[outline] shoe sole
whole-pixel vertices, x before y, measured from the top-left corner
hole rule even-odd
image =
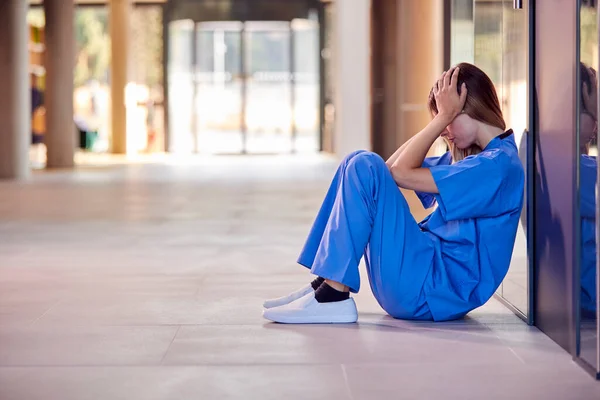
[[[272,319],[267,316],[263,315],[265,318],[273,322],[285,324],[347,324],[356,323],[358,319],[358,315],[347,315],[325,316],[313,316],[309,318],[283,316],[279,318]]]

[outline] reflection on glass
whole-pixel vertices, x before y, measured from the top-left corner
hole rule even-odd
[[[522,9],[513,9],[513,1],[499,0],[453,0],[451,14],[451,60],[453,64],[465,61],[474,63],[488,74],[496,86],[507,126],[514,130],[516,142],[520,143],[519,154],[524,167],[527,168],[527,137],[526,132],[528,124],[528,5],[525,0]],[[525,315],[528,315],[528,268],[526,222],[527,208],[526,200],[522,212],[522,223],[518,230],[510,268],[497,293]]]
[[[580,250],[580,354],[581,358],[598,370],[597,299],[597,263],[596,230],[596,190],[598,166],[597,161],[598,146],[597,137],[597,106],[598,84],[596,71],[598,67],[597,13],[595,6],[590,6],[584,1],[581,10],[581,37],[580,48],[581,60],[579,73],[580,77],[579,81],[581,94],[579,101],[579,145],[580,163],[579,188],[581,227],[580,237],[581,241]]]
[[[501,100],[504,118],[508,126],[514,129],[516,142],[525,144],[527,139],[526,131],[528,126],[528,75],[528,14],[526,1],[521,9],[515,9],[511,1],[503,1],[503,24],[502,33],[503,43]],[[522,223],[518,228],[510,268],[503,282],[502,289],[502,296],[524,314],[528,314],[528,265],[526,219],[527,215],[527,201],[524,202],[521,218]],[[527,170],[527,155],[526,146],[520,146],[519,151],[519,156],[523,164],[524,169]]]

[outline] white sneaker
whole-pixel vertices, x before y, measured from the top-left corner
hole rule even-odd
[[[285,305],[290,303],[304,296],[309,293],[314,293],[314,290],[311,284],[306,286],[285,296],[275,299],[268,300],[263,303],[264,308],[268,309]]]
[[[339,323],[353,323],[357,321],[358,315],[356,305],[353,298],[338,302],[320,303],[316,300],[314,290],[301,298],[294,301],[288,304],[277,307],[263,310],[263,317],[274,322],[293,324],[316,324]]]

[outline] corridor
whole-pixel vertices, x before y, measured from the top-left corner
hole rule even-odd
[[[535,328],[530,328],[494,299],[462,321],[436,324],[399,321],[387,317],[369,293],[367,283],[357,298],[360,323],[347,326],[287,326],[268,323],[261,318],[262,300],[290,292],[311,278],[295,261],[335,166],[335,160],[320,156],[274,157],[155,158],[126,163],[111,159],[91,159],[72,171],[38,171],[28,183],[0,182],[0,400],[172,399],[600,399],[600,385],[572,362],[571,357]]]

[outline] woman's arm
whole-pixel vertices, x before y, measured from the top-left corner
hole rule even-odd
[[[438,114],[426,127],[405,144],[405,149],[400,153],[390,169],[393,177],[399,187],[427,193],[438,193],[438,189],[432,176],[428,168],[420,168],[429,150],[435,141],[446,128],[452,120],[440,114]]]
[[[407,146],[414,138],[415,137],[411,137],[401,146],[394,152],[386,162],[386,165],[391,169],[393,165],[398,158],[401,153],[405,150]]]
[[[405,148],[397,151],[398,155],[390,168],[393,178],[400,187],[426,193],[439,193],[438,188],[429,169],[421,166],[429,150],[435,141],[462,110],[466,99],[467,91],[464,83],[460,95],[458,93],[457,84],[459,69],[455,68],[444,73],[434,87],[434,93],[439,112],[426,127],[405,144]]]

